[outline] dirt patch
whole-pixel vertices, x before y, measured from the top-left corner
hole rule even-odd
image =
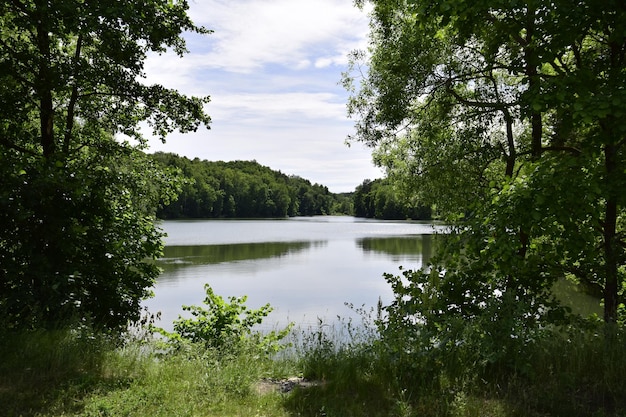
[[[321,381],[310,381],[300,377],[292,377],[281,379],[265,378],[258,382],[255,387],[257,392],[260,394],[265,394],[273,392],[289,393],[297,387],[300,388],[308,388],[314,386],[319,386],[324,383]]]

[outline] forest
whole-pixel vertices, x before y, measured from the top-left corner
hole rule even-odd
[[[288,175],[261,165],[255,161],[207,161],[196,158],[192,160],[172,153],[155,153],[150,156],[163,168],[171,170],[180,180],[178,197],[157,208],[157,216],[162,219],[199,218],[262,218],[325,215],[354,215],[358,217],[386,219],[430,219],[430,208],[411,205],[407,199],[403,199],[390,183],[379,179],[372,181],[366,180],[352,193],[332,193],[324,186],[294,175]]]
[[[212,162],[196,158],[192,160],[169,153],[155,153],[151,157],[165,168],[176,168],[182,181],[178,198],[159,208],[156,214],[163,219],[186,218],[247,218],[325,215],[339,213],[349,213],[351,209],[349,202],[329,192],[328,188],[296,176],[290,176],[261,165],[255,161]]]

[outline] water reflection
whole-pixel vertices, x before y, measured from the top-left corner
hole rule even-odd
[[[174,271],[192,266],[225,263],[249,260],[257,260],[283,257],[316,248],[327,246],[328,241],[302,241],[298,242],[275,242],[210,245],[166,246],[164,250],[164,255],[157,262],[162,269],[165,276]],[[366,254],[375,253],[390,257],[394,262],[419,259],[425,264],[431,258],[433,251],[433,235],[417,235],[415,236],[391,237],[376,238],[370,237],[355,240],[356,246]]]
[[[307,221],[276,222],[266,221],[166,223],[170,236],[162,258],[157,261],[163,271],[154,288],[155,297],[143,303],[153,312],[161,311],[163,319],[159,325],[168,328],[181,312],[181,305],[201,305],[204,298],[203,284],[209,283],[216,293],[224,297],[247,295],[249,308],[257,308],[269,302],[276,310],[268,318],[268,324],[295,321],[300,324],[317,323],[318,318],[331,320],[353,314],[344,304],[375,306],[380,297],[384,303],[390,302],[393,295],[391,289],[383,277],[384,273],[398,274],[400,264],[406,269],[417,269],[432,256],[433,237],[419,234],[427,226],[416,224],[392,223],[356,223],[342,219],[334,223]]]
[[[420,259],[423,265],[428,263],[433,253],[433,235],[418,235],[416,236],[388,237],[382,238],[376,238],[370,237],[358,239],[356,241],[357,246],[362,249],[365,253],[371,252],[383,254],[390,256],[394,262],[398,262],[403,259],[408,255],[412,255]]]
[[[601,317],[603,313],[603,310],[600,303],[600,299],[593,296],[582,291],[581,287],[570,281],[565,278],[561,278],[554,284],[552,289],[556,297],[563,305],[571,308],[573,313],[581,315],[583,317],[587,317],[594,314]]]
[[[205,265],[238,261],[282,257],[308,249],[312,247],[318,247],[327,244],[323,241],[308,241],[304,242],[275,242],[208,245],[174,246],[166,246],[164,250],[164,256],[158,260],[159,266],[163,269],[164,273],[193,265]]]
[[[375,307],[380,297],[384,305],[394,300],[392,290],[383,277],[384,273],[400,274],[399,265],[406,269],[418,269],[430,261],[437,247],[437,238],[431,225],[402,222],[363,221],[345,217],[284,220],[200,221],[163,222],[163,228],[169,234],[163,256],[157,263],[163,270],[154,289],[155,297],[144,302],[151,312],[161,311],[163,319],[157,324],[170,330],[172,321],[182,313],[181,305],[202,305],[205,283],[210,284],[216,293],[224,297],[247,295],[249,308],[257,308],[269,302],[275,309],[266,322],[269,326],[294,321],[302,325],[318,323],[318,317],[330,322],[337,317],[349,317],[354,313],[344,306],[344,302]],[[573,292],[568,283],[559,282],[554,289],[558,297],[581,314],[598,312],[598,300]]]

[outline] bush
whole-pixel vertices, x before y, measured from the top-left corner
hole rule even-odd
[[[257,347],[268,353],[275,352],[281,349],[280,341],[291,331],[292,324],[288,325],[285,329],[263,333],[253,330],[254,326],[260,325],[273,309],[268,303],[257,310],[250,310],[245,304],[248,296],[236,297],[229,297],[227,301],[215,293],[209,284],[205,284],[206,297],[203,303],[208,307],[190,306],[183,306],[183,310],[190,311],[193,317],[187,319],[180,317],[174,322],[174,332],[168,332],[160,328],[154,328],[159,333],[167,337],[169,345],[179,349],[185,341],[204,344],[206,348],[215,349],[221,351],[230,351],[239,349],[247,343],[251,343]]]

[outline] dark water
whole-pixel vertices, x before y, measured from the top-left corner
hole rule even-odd
[[[250,308],[257,308],[269,302],[275,310],[265,322],[271,327],[293,321],[302,325],[317,323],[319,319],[332,323],[338,316],[346,318],[355,314],[343,304],[347,302],[358,306],[375,307],[380,297],[384,304],[392,299],[392,292],[382,276],[384,272],[398,273],[400,264],[405,269],[417,269],[433,255],[433,225],[416,222],[376,221],[345,217],[324,216],[320,217],[273,220],[220,220],[166,221],[161,225],[167,233],[165,255],[158,263],[164,270],[155,287],[155,297],[145,302],[151,312],[162,311],[161,327],[171,328],[171,322],[182,314],[181,305],[201,305],[204,295],[203,284],[209,283],[216,293],[224,297],[247,295]]]

